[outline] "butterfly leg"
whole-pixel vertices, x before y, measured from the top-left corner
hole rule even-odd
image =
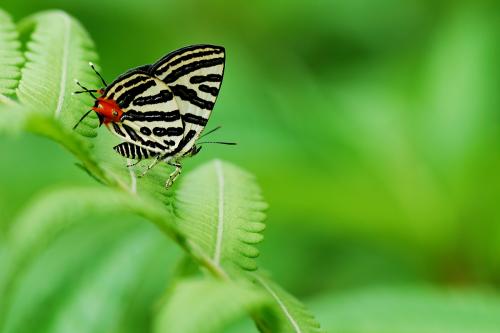
[[[168,162],[168,164],[175,167],[176,169],[170,174],[165,186],[168,188],[172,186],[174,182],[181,173],[182,169],[182,167],[180,163],[174,162]]]
[[[128,159],[127,160],[127,167],[132,167],[136,165],[142,161],[140,160],[139,160],[133,163]]]
[[[144,172],[143,171],[139,177],[141,177],[145,176],[147,172],[153,168],[155,166],[156,166],[161,159],[161,156],[159,155],[157,156],[156,156],[155,160],[148,166]]]

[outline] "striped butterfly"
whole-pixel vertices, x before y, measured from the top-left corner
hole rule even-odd
[[[154,158],[154,162],[147,168],[143,175],[160,161],[164,161],[175,167],[175,171],[170,175],[165,186],[170,187],[181,171],[180,159],[197,154],[202,147],[195,144],[204,129],[216,101],[222,81],[225,62],[225,49],[219,46],[209,45],[193,45],[171,52],[153,64],[137,67],[121,75],[108,85],[92,64],[90,64],[106,88],[95,90],[89,90],[78,83],[83,90],[74,93],[90,93],[95,99],[94,107],[82,117],[75,127],[92,111],[96,112],[100,122],[124,141],[112,149],[124,157],[138,160]],[[100,97],[93,96],[94,92],[100,93]],[[225,144],[233,143],[219,142]]]

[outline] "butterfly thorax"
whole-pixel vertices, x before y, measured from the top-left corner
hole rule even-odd
[[[95,102],[93,109],[98,115],[101,125],[103,122],[106,126],[110,123],[116,123],[120,121],[123,114],[123,111],[113,99],[102,97],[98,97]]]

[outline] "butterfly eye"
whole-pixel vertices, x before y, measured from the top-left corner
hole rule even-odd
[[[118,114],[119,113],[115,110],[113,110],[112,113],[113,116],[117,116]]]

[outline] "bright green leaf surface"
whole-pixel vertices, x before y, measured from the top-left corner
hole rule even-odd
[[[78,79],[84,86],[96,87],[98,82],[96,76],[88,66],[89,61],[95,61],[97,57],[94,50],[93,43],[87,33],[78,22],[64,12],[55,11],[37,14],[23,20],[19,25],[23,35],[28,35],[27,49],[25,55],[27,61],[22,70],[22,77],[19,84],[18,93],[19,100],[33,112],[39,112],[60,120],[66,128],[71,128],[88,108],[90,101],[86,95],[71,95],[72,91],[80,90],[73,80]],[[85,120],[78,129],[79,133],[88,136],[95,136],[96,121],[95,117]]]
[[[259,323],[270,332],[297,333],[318,333],[325,332],[320,328],[320,324],[303,304],[277,284],[261,274],[253,273],[252,276],[255,280],[255,284],[258,286],[271,297],[273,303],[272,312],[275,317],[267,317],[264,315]]]
[[[220,267],[228,266],[232,269],[236,266],[246,270],[253,270],[257,269],[255,258],[260,254],[255,245],[261,241],[263,237],[261,233],[264,229],[263,221],[265,217],[263,211],[267,206],[263,201],[253,176],[231,164],[217,160],[196,169],[185,176],[176,193],[175,213],[178,217],[178,226],[204,253],[215,266]]]
[[[155,333],[170,332],[199,333],[214,333],[221,332],[223,328],[243,317],[250,311],[265,307],[270,301],[265,294],[251,288],[251,286],[240,283],[218,281],[210,278],[190,278],[177,283],[167,296],[166,301],[159,312],[155,329]],[[181,313],[186,315],[179,315]]]
[[[20,50],[21,43],[18,40],[18,34],[15,26],[8,14],[0,9],[0,104],[4,102],[9,103],[9,100],[4,96],[11,96],[15,94],[15,89],[17,86],[20,75],[20,65],[24,62]]]

